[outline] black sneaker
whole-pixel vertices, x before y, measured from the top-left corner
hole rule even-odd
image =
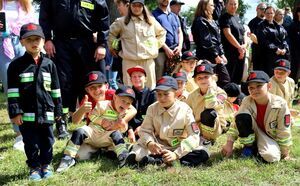
[[[124,165],[125,167],[127,156],[128,158],[128,152],[125,152],[121,153],[118,157],[119,162],[119,166],[121,169]]]
[[[71,166],[75,165],[76,162],[74,158],[70,156],[67,155],[63,157],[57,169],[56,168],[56,172],[63,172],[70,168]]]
[[[58,137],[58,139],[62,140],[60,139],[67,139],[70,135],[67,131],[66,125],[64,124],[58,124],[56,125]]]
[[[162,165],[164,163],[162,158],[158,158],[154,157],[148,155],[148,156],[143,157],[139,163],[139,166],[142,167],[143,167],[149,164],[154,165]]]

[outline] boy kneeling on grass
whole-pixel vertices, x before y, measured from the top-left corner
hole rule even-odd
[[[196,166],[208,160],[209,155],[206,149],[199,145],[199,135],[200,131],[197,124],[195,122],[191,108],[185,103],[176,99],[176,91],[178,88],[177,82],[173,77],[165,76],[158,81],[155,89],[158,101],[149,106],[144,120],[139,131],[139,137],[138,144],[134,145],[133,149],[128,158],[128,164],[133,164],[136,160],[140,166],[144,166],[148,164],[156,164],[158,165],[163,163],[170,164],[175,161],[179,160],[181,164],[189,166]]]
[[[123,86],[116,90],[113,100],[98,101],[93,109],[89,112],[90,108],[88,106],[83,111],[88,112],[88,118],[90,121],[89,125],[84,126],[74,131],[71,138],[67,144],[64,153],[64,155],[59,166],[56,171],[59,172],[63,172],[75,164],[75,159],[78,154],[78,150],[82,144],[88,144],[95,148],[102,148],[106,147],[114,150],[118,158],[120,167],[125,166],[125,161],[128,155],[128,151],[122,133],[126,131],[128,127],[128,121],[133,118],[136,113],[136,109],[131,105],[135,99],[134,91],[129,87]],[[96,91],[96,89],[102,89],[106,82],[105,77],[99,71],[98,74],[90,74],[86,84],[87,85],[86,90],[93,99],[97,99],[92,92],[91,87]]]
[[[228,136],[226,145],[223,145],[222,154],[227,157],[231,156],[233,151],[233,143],[239,136],[240,140],[240,143],[244,145],[241,156],[248,157],[255,155],[254,151],[258,150],[258,154],[267,162],[274,162],[278,161],[282,158],[286,160],[290,159],[290,146],[292,145],[291,128],[290,126],[291,120],[290,112],[286,101],[281,97],[274,95],[269,92],[270,86],[268,75],[262,71],[251,71],[247,80],[248,90],[250,95],[244,98],[237,114],[235,117],[235,121],[230,127],[229,131],[227,132]]]
[[[21,44],[25,47],[26,51],[22,57],[18,58],[11,63],[8,69],[8,106],[9,116],[12,122],[19,125],[21,133],[23,137],[24,147],[27,158],[26,162],[30,169],[29,179],[36,181],[41,180],[41,178],[48,178],[53,175],[52,169],[50,165],[53,158],[53,147],[54,141],[53,126],[54,120],[58,123],[62,123],[62,103],[59,82],[56,67],[53,62],[40,52],[43,49],[45,37],[41,28],[38,24],[30,23],[29,24],[23,25],[20,32]]]

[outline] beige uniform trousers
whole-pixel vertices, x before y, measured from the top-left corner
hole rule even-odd
[[[130,76],[128,75],[127,70],[132,67],[134,67],[138,65],[144,68],[147,75],[146,78],[146,84],[145,82],[146,87],[151,88],[149,89],[154,89],[156,84],[155,67],[155,63],[153,59],[141,60],[135,61],[124,59],[123,59],[122,63],[123,81],[125,85],[132,86],[132,84],[130,80]]]
[[[253,127],[256,137],[257,142],[258,152],[262,158],[266,161],[271,163],[272,162],[280,161],[281,157],[281,153],[280,148],[277,142],[271,138],[264,132],[255,124],[254,123]]]

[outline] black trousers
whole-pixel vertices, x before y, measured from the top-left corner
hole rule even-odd
[[[104,59],[95,63],[94,54],[96,47],[92,37],[91,38],[87,37],[88,38],[74,38],[70,39],[64,38],[54,38],[54,44],[56,48],[56,53],[54,61],[58,70],[58,75],[59,77],[61,90],[63,107],[65,108],[69,108],[70,111],[75,111],[77,98],[82,99],[85,93],[84,86],[84,81],[86,74],[92,71],[100,71],[105,74],[105,64]]]
[[[25,122],[19,127],[21,133],[23,137],[24,147],[27,158],[26,162],[29,167],[34,168],[39,167],[44,165],[48,165],[52,162],[53,156],[53,145],[55,140],[54,137],[53,130],[53,126],[48,124],[35,124],[27,122]]]
[[[238,84],[242,84],[241,83],[244,67],[245,61],[245,57],[242,59],[238,59],[239,54],[237,50],[227,50],[229,51],[225,51],[225,55],[228,61],[226,67],[230,76],[231,82]]]

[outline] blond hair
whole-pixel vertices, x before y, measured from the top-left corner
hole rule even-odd
[[[18,2],[19,2],[22,9],[27,13],[31,12],[32,8],[32,1],[30,0],[18,0]],[[0,10],[2,10],[3,6],[3,1],[5,0],[0,0]]]

